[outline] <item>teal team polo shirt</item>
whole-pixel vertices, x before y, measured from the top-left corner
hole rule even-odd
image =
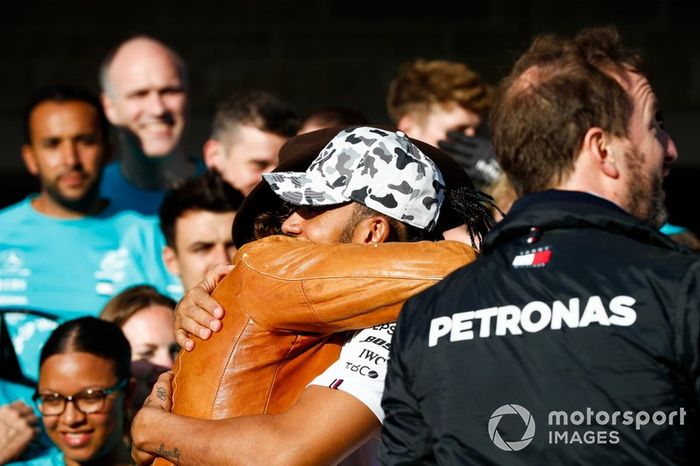
[[[182,295],[179,280],[166,271],[161,255],[164,242],[156,220],[131,211],[117,211],[113,208],[108,208],[100,214],[79,219],[62,219],[46,216],[36,211],[31,205],[33,195],[20,202],[0,211],[0,309],[5,310],[5,318],[24,374],[35,380],[38,374],[38,356],[42,345],[52,330],[61,322],[87,315],[97,316],[110,298],[126,287],[143,283],[150,284],[176,299]],[[7,310],[31,309],[53,314],[57,320],[38,318]]]

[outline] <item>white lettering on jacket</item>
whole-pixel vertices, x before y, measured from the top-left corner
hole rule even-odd
[[[591,296],[585,303],[579,298],[571,298],[567,302],[555,301],[551,305],[540,301],[534,301],[525,305],[522,309],[514,305],[506,305],[456,313],[451,316],[441,316],[431,320],[428,342],[429,347],[437,346],[439,340],[448,336],[450,342],[469,340],[476,338],[488,338],[492,336],[519,335],[525,333],[536,333],[545,329],[560,330],[565,326],[571,328],[582,328],[594,324],[605,326],[632,326],[638,317],[632,306],[637,302],[633,297],[621,295],[611,299],[606,307],[600,296]],[[478,331],[474,329],[474,321],[479,322]]]

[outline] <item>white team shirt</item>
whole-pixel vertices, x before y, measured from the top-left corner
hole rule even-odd
[[[319,385],[344,391],[363,402],[373,412],[381,423],[384,418],[384,413],[381,407],[381,402],[387,370],[391,341],[396,323],[388,323],[354,332],[342,347],[339,359],[335,362],[324,372],[313,380],[309,385]]]

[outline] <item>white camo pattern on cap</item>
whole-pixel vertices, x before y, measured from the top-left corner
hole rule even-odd
[[[395,132],[369,127],[344,129],[329,142],[305,172],[274,172],[262,175],[264,179],[275,193],[283,199],[296,205],[331,205],[354,201],[400,221],[422,229],[432,230],[437,222],[444,197],[445,185],[442,175],[434,163],[419,150],[401,131]]]

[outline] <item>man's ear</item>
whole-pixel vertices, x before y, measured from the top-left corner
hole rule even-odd
[[[22,145],[21,153],[23,161],[25,165],[28,170],[32,175],[37,176],[39,172],[39,169],[35,154],[32,148],[29,144]]]
[[[224,152],[224,148],[221,142],[213,139],[209,139],[204,143],[203,150],[203,156],[204,162],[208,169],[215,169],[221,173],[223,166]]]
[[[387,218],[381,215],[376,215],[364,219],[358,223],[353,234],[353,242],[368,244],[377,244],[387,242],[391,236],[392,228]]]
[[[169,246],[164,246],[162,253],[162,258],[165,265],[169,272],[176,276],[180,276],[180,272],[179,265],[177,258],[177,254],[174,249]]]
[[[605,176],[615,179],[619,178],[620,174],[618,163],[619,158],[623,155],[624,150],[620,138],[614,137],[602,129],[597,127],[593,127],[588,130],[584,137],[582,151],[592,164],[597,167]]]
[[[118,118],[116,112],[115,104],[112,98],[105,92],[100,94],[100,99],[102,103],[105,115],[111,124],[115,126],[119,126]]]

